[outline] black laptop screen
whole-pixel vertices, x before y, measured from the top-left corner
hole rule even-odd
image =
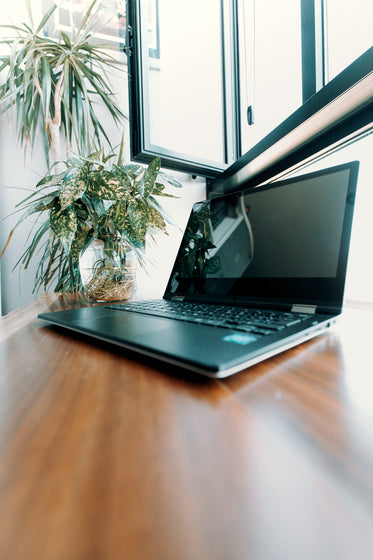
[[[181,295],[199,299],[233,300],[269,303],[300,303],[339,308],[342,302],[357,175],[358,162],[348,164],[247,190],[195,204],[190,216],[166,291],[166,297]]]

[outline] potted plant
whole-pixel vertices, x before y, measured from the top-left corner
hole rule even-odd
[[[123,141],[117,157],[113,151],[105,157],[102,146],[105,141],[112,150],[107,132],[108,115],[116,125],[122,123],[126,117],[117,103],[110,84],[109,71],[119,67],[108,46],[93,43],[91,39],[98,26],[102,26],[105,19],[105,2],[93,0],[77,28],[73,24],[70,32],[58,31],[54,38],[43,33],[57,7],[53,5],[36,26],[33,22],[30,0],[26,0],[31,24],[1,26],[12,32],[0,44],[9,47],[9,53],[0,55],[0,67],[4,79],[0,87],[0,111],[6,112],[15,107],[18,138],[26,147],[32,149],[38,137],[42,136],[49,171],[27,198],[16,206],[23,214],[11,233],[0,257],[4,252],[16,227],[32,214],[36,216],[35,228],[26,242],[26,249],[17,264],[27,269],[37,255],[39,261],[35,273],[34,292],[40,288],[62,291],[83,289],[82,276],[87,288],[89,282],[86,278],[87,266],[80,261],[90,253],[96,254],[92,267],[93,279],[88,290],[92,296],[118,293],[120,281],[130,277],[128,266],[130,248],[143,265],[146,236],[154,231],[166,231],[166,219],[157,198],[166,195],[162,189],[167,182],[179,187],[178,182],[160,173],[160,160],[154,160],[147,169],[139,165],[125,165],[123,161]],[[97,105],[106,108],[105,122],[101,121],[96,110]],[[71,158],[72,146],[77,155]]]
[[[160,171],[160,158],[155,158],[147,168],[137,164],[124,165],[121,149],[117,157],[112,153],[106,157],[102,150],[87,157],[82,156],[67,160],[65,171],[42,178],[36,188],[18,207],[22,214],[16,226],[31,215],[36,215],[35,228],[24,252],[17,264],[27,268],[32,258],[37,257],[39,262],[36,273],[34,289],[53,287],[55,291],[81,291],[84,287],[91,299],[108,300],[128,299],[133,287],[133,262],[129,263],[129,255],[143,266],[147,236],[159,232],[167,233],[167,218],[157,198],[162,196],[175,197],[163,190],[167,184],[177,187],[181,186],[179,182]],[[91,264],[83,263],[84,255],[90,254]],[[13,234],[13,229],[0,257],[4,252]]]

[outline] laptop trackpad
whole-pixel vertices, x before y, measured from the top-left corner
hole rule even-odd
[[[123,342],[128,339],[144,340],[145,336],[153,332],[170,328],[169,321],[158,318],[146,317],[120,311],[106,310],[106,313],[92,313],[82,314],[71,322],[73,327],[80,327],[97,335],[105,336],[116,339]]]

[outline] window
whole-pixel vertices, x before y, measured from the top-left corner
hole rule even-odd
[[[302,67],[301,4],[300,0],[283,0],[279,1],[267,0],[238,0],[239,20],[240,54],[241,123],[243,151],[245,152],[257,143],[302,104]]]
[[[355,0],[352,10],[350,0],[206,0],[175,1],[171,0],[126,0],[112,0],[105,3],[108,17],[95,30],[94,39],[127,51],[129,63],[131,145],[133,159],[148,162],[156,155],[161,155],[163,166],[220,180],[207,190],[221,190],[221,179],[231,178],[224,188],[231,189],[237,182],[237,170],[242,168],[253,184],[325,149],[362,128],[364,132],[372,121],[371,78],[373,60],[371,27],[373,4],[367,0]],[[90,4],[90,0],[61,0],[55,13],[54,25],[62,31],[78,25]],[[50,0],[43,0],[44,9],[51,5]]]
[[[158,45],[160,56],[158,61],[151,58],[149,47],[148,5],[153,3],[150,20],[154,19],[154,0],[135,0],[130,2],[131,47],[130,66],[130,111],[133,158],[145,162],[157,154],[161,156],[164,166],[212,178],[219,176],[219,181],[207,189],[209,193],[229,177],[237,178],[237,170],[244,167],[253,184],[319,151],[368,125],[372,121],[370,93],[373,87],[369,77],[373,63],[371,30],[372,6],[367,0],[357,0],[352,9],[350,0],[206,0],[202,3],[198,0],[182,3],[171,0],[158,0]],[[288,140],[299,143],[297,149],[292,146],[290,158],[286,144]],[[260,174],[255,163],[246,165],[260,156]],[[276,152],[276,165],[272,168],[271,154]],[[343,104],[335,102],[337,96],[343,96]],[[232,181],[225,183],[225,188],[234,188]],[[365,83],[354,89],[362,78]],[[297,134],[288,136],[294,128]],[[246,155],[238,158],[242,149]],[[263,176],[263,165],[268,169]],[[320,125],[322,132],[314,131]]]
[[[295,167],[306,165],[311,160],[322,157],[327,153],[339,148],[343,145],[369,133],[373,128],[373,46],[308,100],[298,109],[208,186],[210,195],[225,192],[230,192],[243,187],[254,186],[277,177],[281,174],[292,172]]]
[[[156,155],[160,155],[164,166],[212,177],[217,175],[235,161],[240,154],[239,109],[236,99],[238,88],[238,73],[234,62],[237,58],[236,49],[236,0],[189,0],[185,2],[168,0],[133,0],[128,3],[129,32],[127,46],[129,66],[131,145],[133,159],[147,162]],[[155,42],[154,33],[158,36]]]
[[[267,114],[265,118],[278,125],[269,132],[259,112],[253,126],[242,120],[244,146],[249,150],[213,183],[207,187],[211,194],[239,188],[243,180],[253,186],[290,170],[337,148],[367,133],[373,126],[373,53],[371,29],[367,22],[372,11],[371,3],[358,0],[356,12],[351,9],[351,2],[343,0],[285,0],[284,5],[300,6],[300,24],[301,42],[297,51],[302,53],[301,74],[297,82],[290,82],[289,96],[282,95],[279,104],[283,103],[281,110],[290,109],[296,96],[302,91],[303,102],[280,123],[277,119],[281,111],[274,103],[267,103]],[[255,21],[255,38],[261,32],[255,17],[257,6],[263,3],[252,0],[239,0],[246,8],[251,5],[251,21]],[[277,21],[294,44],[291,18],[285,18],[288,23],[284,24],[280,14],[276,13]],[[353,12],[354,25],[347,28],[348,12]],[[263,0],[267,5],[269,18],[272,14],[268,6],[278,4],[271,0]],[[246,59],[245,68],[250,70],[250,60]],[[250,136],[256,136],[257,142],[250,142]],[[341,26],[345,31],[343,38],[339,30]],[[256,127],[258,132],[253,133],[249,130]],[[277,91],[274,84],[271,89]],[[263,57],[262,64],[266,64]]]
[[[119,52],[124,46],[127,23],[126,18],[126,0],[107,0],[104,5],[105,17],[102,17],[102,11],[100,8],[100,20],[96,25],[91,40],[94,42],[107,45],[112,48],[114,47]],[[48,30],[48,35],[53,36],[54,30],[69,32],[73,29],[77,29],[82,21],[92,3],[92,0],[61,0],[58,4],[52,20]],[[43,10],[44,14],[51,8],[53,4],[52,0],[42,0]],[[95,21],[95,13],[100,4],[92,8],[91,21]]]
[[[325,38],[326,44],[325,55],[328,78],[332,79],[368,49],[372,46],[373,40],[372,24],[373,20],[373,3],[369,0],[331,0],[327,0],[325,8]]]

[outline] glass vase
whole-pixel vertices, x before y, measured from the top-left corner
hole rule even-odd
[[[80,257],[79,263],[80,273],[84,291],[90,300],[99,302],[112,301],[123,301],[131,299],[135,293],[136,285],[136,261],[133,252],[129,249],[121,246],[121,257],[117,250],[112,250],[109,254],[104,251],[104,242],[100,240],[94,240]]]

